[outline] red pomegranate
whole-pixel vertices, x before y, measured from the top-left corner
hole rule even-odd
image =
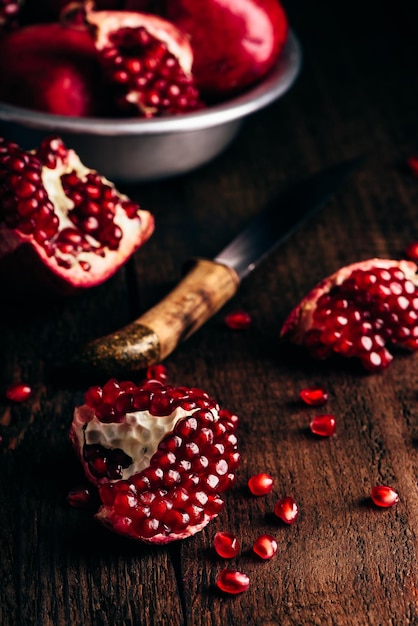
[[[238,92],[260,80],[275,64],[286,42],[288,33],[288,22],[286,14],[278,0],[198,0],[169,0],[167,4],[167,18],[174,23],[185,32],[189,33],[194,56],[193,73],[198,88],[204,96],[224,98]]]
[[[391,363],[393,356],[388,348],[392,346],[414,350],[418,350],[418,289],[417,264],[403,260],[372,259],[345,266],[318,284],[289,315],[281,330],[281,338],[306,347],[314,357],[323,359],[333,354],[358,358],[366,370],[376,372],[384,369]]]
[[[105,97],[98,55],[91,36],[87,31],[52,23],[30,25],[6,34],[0,41],[0,100],[15,105],[58,115],[73,116],[98,116],[109,112],[109,98]]]
[[[137,12],[119,11],[92,11],[87,9],[86,20],[93,29],[96,47],[100,54],[103,70],[108,82],[112,87],[118,108],[127,114],[149,117],[161,115],[185,113],[200,109],[203,105],[193,81],[191,71],[193,56],[188,37],[171,23],[159,16]]]
[[[18,288],[25,276],[32,287],[37,284],[36,277],[46,286],[63,293],[98,285],[113,275],[141,244],[149,238],[154,228],[153,217],[126,196],[119,193],[111,182],[83,165],[75,152],[66,148],[59,138],[46,138],[37,150],[27,152],[14,143],[0,138],[0,281]]]
[[[110,379],[103,387],[95,386],[87,391],[84,405],[76,408],[70,432],[70,437],[89,480],[98,485],[102,505],[97,514],[98,520],[114,531],[132,538],[155,543],[165,543],[190,536],[199,531],[222,510],[224,503],[220,495],[235,483],[235,473],[239,463],[236,432],[238,418],[225,409],[200,389],[167,385],[160,381],[147,379],[138,385],[128,381]]]

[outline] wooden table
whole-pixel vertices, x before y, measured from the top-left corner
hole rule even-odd
[[[33,398],[22,404],[0,403],[0,430],[2,437],[0,494],[0,623],[4,626],[35,625],[218,626],[397,625],[418,624],[418,355],[400,355],[382,375],[365,375],[352,367],[317,364],[283,349],[277,338],[287,313],[316,282],[343,265],[372,257],[401,258],[406,245],[418,237],[418,181],[403,168],[406,158],[418,150],[417,22],[402,3],[356,1],[340,6],[330,1],[288,0],[285,5],[304,52],[303,70],[294,88],[279,101],[251,117],[229,149],[210,164],[181,178],[156,184],[127,187],[123,189],[156,215],[156,233],[123,271],[103,285],[76,298],[46,302],[29,299],[17,309],[3,292],[1,310],[1,389],[20,379],[34,387]],[[363,154],[369,159],[319,214],[253,272],[230,303],[165,361],[172,383],[200,386],[240,416],[241,464],[237,486],[227,495],[226,509],[196,537],[167,547],[151,548],[116,536],[98,525],[91,513],[68,507],[67,490],[84,479],[67,437],[73,410],[82,400],[86,386],[51,376],[49,364],[75,352],[86,341],[121,327],[159,300],[178,280],[182,263],[188,256],[213,256],[277,190],[333,163]],[[250,590],[232,598],[216,591],[215,578],[226,562],[214,555],[212,540],[218,530],[234,531],[243,543],[241,555],[227,564],[250,575]],[[310,385],[323,385],[330,395],[326,409],[337,417],[337,434],[330,439],[315,439],[307,432],[310,419],[318,410],[301,405],[298,391]],[[276,500],[291,494],[301,507],[296,525],[284,526],[270,515]],[[272,561],[262,562],[251,554],[252,541],[265,531],[278,537],[279,553]],[[399,503],[388,510],[371,506],[368,493],[374,484],[390,484],[399,492]],[[275,477],[275,491],[262,499],[248,496],[247,477],[262,470]],[[253,316],[253,326],[246,332],[232,332],[223,325],[224,314],[240,307]]]

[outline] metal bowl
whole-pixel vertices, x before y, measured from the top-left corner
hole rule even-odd
[[[46,135],[54,134],[61,136],[67,146],[75,149],[84,163],[114,181],[129,182],[149,181],[166,178],[188,172],[211,160],[225,149],[237,134],[246,116],[268,105],[280,97],[292,86],[300,70],[302,57],[300,45],[292,31],[276,66],[263,81],[243,94],[226,102],[195,113],[152,119],[131,119],[86,118],[58,116],[0,103],[0,135],[15,141],[28,150],[36,147]]]

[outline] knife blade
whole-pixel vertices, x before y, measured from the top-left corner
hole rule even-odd
[[[166,297],[134,321],[117,331],[86,344],[81,350],[77,358],[78,370],[101,372],[115,376],[144,370],[150,365],[163,361],[183,341],[189,337],[235,295],[241,282],[262,260],[287,239],[310,217],[325,205],[348,176],[359,167],[363,159],[357,158],[333,166],[311,176],[304,181],[294,185],[279,194],[220,252],[212,259],[196,259],[188,264],[188,270],[183,278]]]

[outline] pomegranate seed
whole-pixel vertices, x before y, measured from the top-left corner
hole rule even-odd
[[[322,388],[318,387],[308,387],[310,388],[305,388],[300,391],[300,396],[303,402],[308,405],[314,406],[318,406],[322,405],[326,403],[328,399],[328,395],[326,391]]]
[[[250,477],[248,481],[248,486],[252,494],[257,496],[266,495],[272,491],[274,482],[273,477],[266,473],[260,473]]]
[[[249,577],[245,574],[235,570],[225,569],[220,572],[216,582],[219,589],[226,593],[231,594],[238,594],[244,592],[248,589],[250,585],[250,581]]]
[[[164,365],[160,364],[156,364],[148,367],[146,374],[146,379],[154,379],[163,382],[167,380],[167,369]]]
[[[418,155],[412,155],[407,159],[406,164],[408,169],[411,174],[417,177],[418,177]]]
[[[249,328],[252,322],[252,318],[247,312],[240,310],[234,311],[225,316],[224,321],[226,325],[231,329],[236,330],[245,330]]]
[[[268,534],[264,534],[257,538],[253,545],[253,551],[260,557],[265,560],[270,559],[275,556],[278,550],[278,545],[276,539],[272,536]]]
[[[89,488],[82,487],[78,487],[73,489],[69,492],[67,496],[67,500],[70,505],[75,508],[88,508],[92,505],[93,501],[93,496]]]
[[[329,437],[335,434],[336,430],[336,421],[333,415],[326,414],[316,416],[311,420],[310,425],[311,432],[316,435],[324,437]]]
[[[224,558],[232,558],[236,557],[239,553],[240,549],[240,545],[238,540],[234,534],[226,532],[216,532],[214,539],[214,548],[218,555]]]
[[[292,497],[287,496],[279,500],[276,504],[274,508],[274,514],[287,524],[293,524],[297,519],[299,514],[299,510],[297,505],[295,501]]]
[[[409,259],[414,261],[418,261],[418,241],[414,241],[407,246],[404,251],[405,256]]]
[[[16,402],[23,402],[27,400],[31,396],[32,392],[32,388],[28,385],[24,383],[17,383],[9,386],[6,391],[6,397],[10,400]]]
[[[377,485],[372,488],[371,492],[371,496],[372,500],[377,506],[382,507],[390,507],[394,505],[398,502],[399,498],[398,494],[392,487],[383,485]]]

